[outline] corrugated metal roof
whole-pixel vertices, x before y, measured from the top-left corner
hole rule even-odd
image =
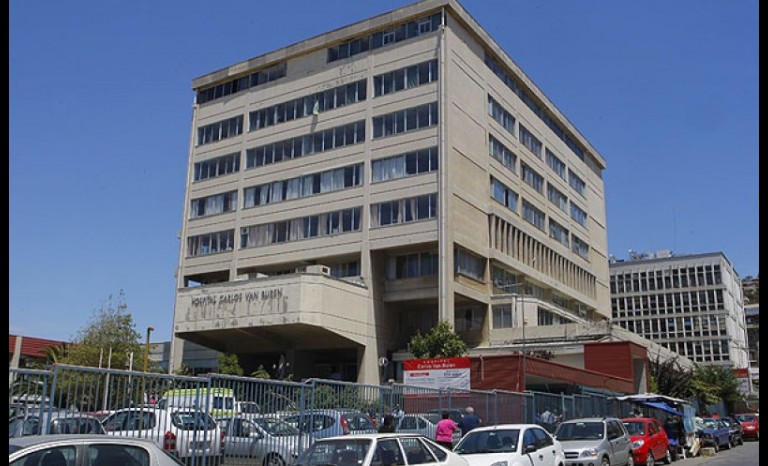
[[[45,349],[52,346],[65,345],[69,345],[69,342],[54,340],[33,337],[25,336],[21,336],[22,340],[21,349],[21,357],[27,357],[46,358]],[[13,354],[16,346],[16,341],[19,336],[13,335],[9,335],[9,354]]]

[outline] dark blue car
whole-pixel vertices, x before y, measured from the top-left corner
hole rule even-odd
[[[701,440],[702,447],[713,447],[717,453],[722,448],[731,449],[731,438],[729,426],[719,418],[703,418],[701,424],[696,427],[698,427],[697,432]]]

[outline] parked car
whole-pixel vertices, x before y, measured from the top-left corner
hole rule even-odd
[[[223,453],[225,457],[254,458],[256,463],[266,466],[286,466],[294,463],[299,454],[309,446],[310,440],[309,436],[303,436],[297,428],[281,419],[273,417],[267,417],[241,415],[232,417],[216,419],[224,433],[224,448]]]
[[[231,416],[237,414],[240,406],[235,396],[234,390],[230,388],[214,387],[212,388],[197,388],[175,389],[166,391],[156,405],[161,408],[169,408],[171,407],[193,409],[207,409],[212,416]]]
[[[13,438],[31,435],[52,434],[105,434],[105,430],[97,417],[85,413],[61,411],[52,413],[44,412],[41,417],[38,413],[32,414],[21,415],[9,420],[9,438]],[[47,421],[47,429],[44,428]]]
[[[396,420],[396,432],[409,433],[419,433],[430,439],[435,439],[437,423],[443,418],[437,413],[432,412],[423,414],[405,414],[400,418]],[[452,435],[454,446],[462,437],[462,432],[460,428],[454,431]]]
[[[306,450],[299,457],[296,462],[296,466],[316,466],[332,464],[338,466],[382,466],[423,464],[437,466],[468,466],[467,460],[463,457],[442,447],[432,440],[417,434],[382,433],[372,434],[355,434],[318,439]]]
[[[730,432],[730,438],[731,446],[744,445],[743,429],[741,423],[735,417],[725,416],[720,419],[728,425]]]
[[[161,466],[175,466],[184,465],[175,456],[164,450],[151,440],[138,438],[80,434],[66,435],[60,434],[31,436],[9,439],[9,466],[45,465],[64,466],[79,464],[93,466],[142,466],[146,465]]]
[[[176,408],[165,409],[154,407],[142,407],[140,408],[126,408],[117,410],[102,421],[104,427],[108,435],[114,436],[147,438],[151,439],[164,450],[173,451],[181,458],[195,458],[214,459],[221,456],[224,439],[223,433],[214,419],[205,411],[185,408]]]
[[[621,420],[630,435],[635,465],[641,465],[652,466],[658,461],[662,461],[666,464],[670,464],[673,459],[673,455],[670,445],[670,441],[664,428],[657,418],[639,417],[636,418],[625,418]]]
[[[307,410],[301,413],[295,413],[282,417],[282,419],[297,428],[300,432],[311,435],[313,439],[319,439],[333,436],[354,434],[355,433],[375,433],[376,429],[366,413],[359,412],[343,412],[339,410],[329,409],[316,409],[314,410]]]
[[[581,418],[564,421],[559,424],[553,437],[562,443],[567,466],[576,466],[590,463],[603,466],[633,466],[634,460],[630,436],[620,419],[612,417],[603,418]]]
[[[700,439],[702,447],[713,447],[717,453],[722,447],[727,449],[731,447],[730,436],[730,428],[719,418],[713,418],[702,418],[701,423],[697,427],[697,433]]]
[[[738,413],[740,414],[735,414],[735,418],[741,422],[743,433],[743,437],[746,439],[753,438],[751,439],[759,440],[759,417],[752,413]]]
[[[562,444],[541,426],[537,424],[503,424],[499,425],[478,427],[468,432],[455,446],[453,451],[466,459],[471,466],[534,464],[531,458],[535,458],[535,465],[540,466],[562,466],[565,462],[565,456]]]

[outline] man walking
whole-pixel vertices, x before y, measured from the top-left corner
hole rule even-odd
[[[465,414],[459,422],[458,425],[462,432],[462,436],[466,435],[468,432],[477,427],[481,424],[481,419],[475,414],[472,406],[468,406],[465,410]]]

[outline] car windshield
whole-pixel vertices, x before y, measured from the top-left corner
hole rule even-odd
[[[706,428],[715,428],[719,427],[718,421],[716,419],[712,418],[704,418],[703,421],[703,426]]]
[[[323,466],[327,465],[340,466],[355,466],[361,464],[365,458],[373,442],[371,439],[334,439],[336,440],[317,441],[309,448],[303,452],[295,462],[295,466]]]
[[[427,419],[429,421],[434,424],[437,424],[441,419],[441,415],[437,413],[428,413],[422,416]]]
[[[602,439],[604,430],[602,422],[567,422],[559,425],[554,435],[559,441],[578,440],[583,440]]]
[[[276,436],[284,436],[299,435],[300,431],[294,426],[282,420],[274,418],[256,418],[252,420],[270,434]]]
[[[215,428],[216,424],[213,418],[206,413],[198,411],[179,411],[172,414],[172,421],[173,425],[183,430],[189,430],[202,429],[206,430]]]
[[[757,420],[755,416],[751,415],[745,415],[741,414],[743,415],[736,415],[735,417],[741,422],[756,422]]]
[[[461,454],[473,454],[497,452],[516,452],[518,447],[517,443],[520,431],[517,429],[504,429],[502,430],[478,431],[471,431],[456,445],[455,452]]]
[[[645,435],[646,425],[644,422],[635,421],[633,422],[625,422],[623,423],[627,429],[628,433],[631,435]]]

